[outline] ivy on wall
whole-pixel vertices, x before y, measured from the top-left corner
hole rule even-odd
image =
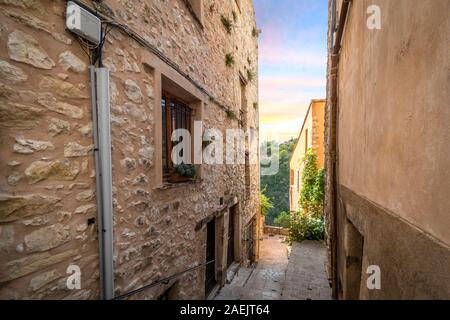
[[[303,160],[302,187],[299,200],[300,208],[299,212],[282,212],[275,220],[276,225],[289,229],[288,238],[289,242],[308,240],[323,240],[325,236],[324,216],[323,212],[325,171],[323,169],[319,170],[317,166],[317,155],[309,148]]]
[[[321,217],[323,214],[324,188],[324,170],[319,170],[317,166],[317,156],[312,149],[309,149],[304,157],[303,162],[304,167],[302,177],[302,186],[299,203],[302,210],[309,215],[316,217]]]

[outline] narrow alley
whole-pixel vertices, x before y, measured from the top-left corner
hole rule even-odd
[[[220,290],[215,300],[331,300],[331,292],[326,275],[325,267],[326,259],[326,249],[322,243],[315,241],[305,241],[301,243],[294,243],[292,247],[286,245],[284,236],[273,236],[265,235],[262,243],[260,260],[251,268],[240,268],[231,281]]]
[[[305,315],[301,305],[314,305],[313,315],[343,305],[337,301],[372,300],[450,300],[450,0],[0,0],[0,303],[4,300],[64,300],[151,301],[143,312],[162,315],[168,319],[196,319],[281,318],[279,311]],[[305,300],[325,300],[324,308]]]

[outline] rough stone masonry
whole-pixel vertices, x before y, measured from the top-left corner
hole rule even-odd
[[[229,205],[237,204],[239,209],[239,252],[236,261],[246,263],[246,227],[253,217],[259,218],[259,168],[255,164],[247,168],[243,165],[202,166],[201,179],[195,182],[161,187],[158,183],[161,145],[157,143],[161,119],[156,117],[161,106],[161,70],[170,70],[178,77],[183,73],[209,94],[202,99],[203,111],[201,115],[205,128],[238,128],[245,124],[249,128],[258,129],[257,78],[248,76],[257,72],[257,35],[252,1],[118,0],[85,3],[114,21],[126,25],[156,49],[160,55],[177,67],[178,71],[160,61],[152,66],[144,62],[149,50],[118,29],[113,29],[106,38],[103,61],[111,73],[111,105],[113,180],[115,293],[119,295],[205,262],[206,256],[206,228],[198,223],[222,212],[222,222],[216,227],[218,240],[227,238]],[[90,86],[88,71],[89,60],[74,35],[65,30],[65,0],[0,0],[0,299],[98,299],[100,294],[97,223],[90,223],[97,217]],[[133,298],[156,299],[172,285],[174,298],[205,299],[204,270],[200,269],[183,275],[174,283],[157,286]],[[81,268],[81,290],[69,290],[66,285],[68,266],[74,264]],[[233,28],[229,33],[220,22],[222,16],[232,20]],[[225,65],[225,56],[230,53],[234,56],[234,65]],[[193,8],[193,2],[202,6],[203,13],[199,15]],[[217,276],[227,271],[218,266]],[[244,100],[241,84],[245,83]],[[246,183],[251,192],[246,194]],[[246,182],[246,170],[250,179]]]

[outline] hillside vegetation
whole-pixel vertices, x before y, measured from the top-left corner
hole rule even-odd
[[[276,175],[261,176],[261,189],[266,197],[268,197],[273,206],[267,210],[266,217],[266,224],[270,226],[275,226],[275,219],[283,212],[289,212],[290,207],[289,204],[289,197],[290,173],[289,160],[295,145],[296,139],[292,139],[279,145],[279,154],[273,156],[279,159],[279,171]],[[277,142],[269,142],[265,141],[263,147],[275,145]]]

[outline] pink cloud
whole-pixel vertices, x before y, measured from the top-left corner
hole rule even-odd
[[[283,48],[267,48],[261,51],[261,55],[260,60],[261,64],[267,65],[286,66],[292,66],[294,65],[301,66],[305,65],[311,67],[322,67],[327,64],[326,57],[317,54],[311,53],[307,53],[295,51]]]
[[[280,105],[304,103],[309,103],[310,99],[317,98],[321,98],[324,94],[326,83],[326,79],[321,77],[295,76],[262,76],[259,83],[260,100],[260,104]]]
[[[275,28],[270,28],[265,32],[264,37],[260,44],[260,60],[261,64],[266,65],[284,66],[289,65],[304,65],[316,67],[322,67],[327,64],[326,56],[323,52],[311,49],[304,43],[296,42],[283,40],[284,36],[280,35],[281,32]],[[306,31],[304,30],[301,32],[307,32],[311,34],[311,36],[317,32],[313,30]]]
[[[326,84],[326,79],[321,77],[303,77],[297,76],[299,77],[283,76],[262,76],[260,79],[260,90],[262,91],[269,90],[273,90],[286,88],[290,88],[294,87],[298,89],[302,88],[323,88]]]
[[[260,117],[265,119],[272,118],[277,122],[281,117],[285,120],[290,118],[295,117],[303,116],[304,111],[308,108],[310,102],[299,102],[295,103],[281,103],[277,104],[267,103],[261,103]]]

